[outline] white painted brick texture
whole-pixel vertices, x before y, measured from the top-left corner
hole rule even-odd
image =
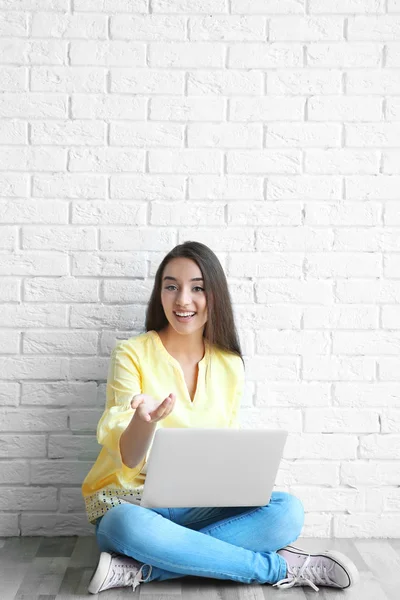
[[[39,0],[2,1],[0,13],[0,536],[90,534],[79,486],[99,452],[95,428],[104,407],[108,357],[117,340],[141,333],[156,268],[169,249],[186,240],[204,241],[216,252],[227,274],[246,365],[246,383],[241,417],[244,427],[286,428],[289,436],[276,487],[300,496],[306,509],[305,536],[400,537],[400,4],[398,0]]]

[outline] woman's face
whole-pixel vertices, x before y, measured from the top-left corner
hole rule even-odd
[[[170,325],[180,334],[190,334],[199,329],[203,330],[204,325],[207,321],[207,305],[204,284],[201,271],[197,264],[189,258],[175,258],[170,261],[165,268],[162,276],[161,289],[161,301],[165,314]],[[184,320],[179,320],[175,312],[184,313],[195,313],[194,316]]]

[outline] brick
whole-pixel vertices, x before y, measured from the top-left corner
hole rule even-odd
[[[147,0],[74,0],[74,12],[103,12],[107,13],[111,11],[125,12],[146,13],[148,12]]]
[[[228,67],[231,69],[261,69],[284,68],[299,67],[303,66],[303,54],[301,44],[263,43],[250,42],[245,44],[239,42],[229,47],[228,52]]]
[[[67,430],[67,411],[56,409],[52,410],[48,408],[44,410],[37,409],[17,408],[10,408],[8,407],[4,409],[0,408],[1,421],[0,422],[0,431],[5,432],[42,432],[60,430]],[[39,368],[34,376],[39,377]]]
[[[46,435],[30,435],[23,433],[22,435],[12,434],[9,435],[5,434],[0,434],[0,458],[44,458],[46,455]]]
[[[271,304],[276,303],[294,303],[305,304],[309,303],[320,304],[328,304],[332,299],[333,294],[331,282],[317,281],[313,280],[309,281],[291,281],[278,279],[271,281],[260,281],[255,283],[255,295],[258,302]],[[317,346],[312,345],[313,351],[316,350]]]
[[[400,162],[399,164],[400,157],[400,153],[397,149],[396,150],[383,152],[383,172],[389,174],[400,174]]]
[[[267,5],[264,0],[231,0],[232,13],[241,13],[264,14],[268,15],[273,14],[297,14],[305,12],[302,2],[298,2],[298,0],[269,0]]]
[[[230,175],[224,176],[216,176],[194,175],[189,178],[188,189],[189,187],[189,198],[205,200],[263,200],[263,183],[261,177],[251,176],[234,176]]]
[[[310,121],[377,121],[381,119],[381,107],[382,99],[373,97],[360,99],[354,96],[329,96],[325,97],[315,96],[308,100],[308,117]]]
[[[300,278],[302,275],[302,269],[303,257],[301,253],[295,254],[286,253],[258,252],[253,251],[250,253],[240,252],[242,253],[231,252],[228,257],[228,264],[225,272],[230,275],[242,278],[245,277],[281,277]]]
[[[319,460],[357,459],[358,438],[356,435],[335,433],[336,434],[324,433],[319,434],[303,433],[301,434],[293,434],[288,437],[285,447],[284,453],[284,457],[288,459],[315,459]]]
[[[381,331],[367,331],[363,332],[353,332],[349,333],[343,332],[333,332],[333,353],[342,355],[351,354],[373,355],[371,356],[382,355],[394,355],[398,356],[400,347],[400,333]]]
[[[168,16],[153,14],[146,14],[145,16],[127,15],[119,15],[111,16],[110,23],[110,32],[113,39],[149,41],[184,41],[186,38],[185,17],[181,16]],[[147,10],[141,12],[147,12]]]
[[[75,277],[67,276],[55,278],[43,277],[36,277],[32,279],[24,279],[24,297],[27,302],[97,302],[99,298],[99,294],[98,289],[99,285],[96,280],[84,279],[79,279]]]
[[[102,232],[100,245],[102,250],[126,251],[133,250],[139,250],[151,247],[152,241],[155,235],[157,236],[157,242],[159,251],[163,249],[168,250],[174,243],[173,237],[174,233],[164,228],[154,229],[135,229],[137,230],[122,228],[115,229],[107,228],[103,228]]]
[[[16,247],[18,231],[15,227],[7,226],[0,226],[0,250],[14,251]]]
[[[370,280],[357,279],[357,281],[346,280],[337,282],[335,295],[338,301],[348,304],[388,304],[400,302],[400,282],[394,281],[387,281],[386,279]]]
[[[115,94],[108,94],[104,95],[94,94],[74,94],[71,101],[71,110],[73,118],[91,119],[134,120],[145,120],[146,116],[146,99],[138,97],[132,97]],[[1,114],[1,103],[0,105],[0,116]]]
[[[27,15],[22,12],[11,12],[7,13],[2,13],[0,16],[0,35],[6,37],[26,37],[28,34],[28,22]]]
[[[323,307],[316,306],[308,307],[304,308],[304,328],[317,329],[362,329],[370,329],[378,327],[378,307],[372,306],[350,306],[346,304]],[[329,267],[324,269],[321,265],[317,277],[330,272]],[[346,270],[341,270],[337,267],[335,275],[346,276]],[[320,263],[327,261],[325,254]],[[347,266],[347,271],[351,273],[350,268]],[[338,255],[339,261],[344,259]]]
[[[385,0],[322,0],[309,0],[309,10],[311,13],[340,14],[344,14],[346,15],[356,13],[385,13]]]
[[[19,356],[21,357],[1,357],[0,360],[2,379],[6,380],[39,378],[37,379],[49,379],[62,378],[67,376],[67,362],[65,358],[47,357],[45,361],[41,358],[37,357]]]
[[[364,384],[344,383],[335,383],[334,394],[334,401],[335,405],[343,407],[361,408],[366,407],[393,407],[400,406],[400,399],[399,395],[400,385],[397,383],[374,382],[373,384],[368,383]],[[340,332],[335,332],[336,335],[344,335]],[[361,334],[357,332],[358,337]]]
[[[361,203],[357,202],[346,201],[346,203],[340,202],[330,202],[318,203],[308,202],[305,206],[305,210],[304,221],[306,225],[317,226],[347,226],[362,225],[367,226],[380,225],[381,211],[381,205],[376,202]]]
[[[392,15],[370,15],[366,16],[362,15],[357,15],[348,17],[348,40],[365,40],[372,41],[377,40],[381,41],[390,40],[398,40],[400,33],[400,18]]]
[[[183,13],[187,12],[196,13],[226,13],[227,11],[225,0],[178,0],[172,4],[169,0],[153,0],[152,6],[154,13]]]
[[[370,435],[362,436],[360,439],[360,445],[359,449],[360,453],[360,458],[365,459],[378,459],[391,460],[400,458],[400,435],[386,435],[372,434]],[[397,507],[400,507],[400,506],[397,501]]]
[[[143,309],[132,306],[107,306],[87,305],[84,304],[71,306],[71,327],[79,329],[96,329],[100,326],[101,327],[112,329],[117,327],[128,328],[135,324],[139,319],[143,319]]]
[[[27,124],[22,121],[13,120],[11,121],[4,121],[0,122],[0,137],[3,142],[8,145],[14,144],[17,145],[22,145],[27,143]]]
[[[398,147],[398,142],[400,134],[400,123],[359,123],[355,124],[349,124],[345,125],[345,134],[346,146],[353,147]],[[400,158],[397,154],[396,159]]]
[[[11,275],[15,276],[22,275],[66,275],[67,271],[67,256],[60,253],[52,252],[28,252],[30,253],[11,254],[2,258],[0,265],[0,275]]]
[[[0,510],[16,510],[20,511],[31,510],[38,510],[43,512],[47,510],[55,510],[58,508],[57,489],[52,487],[36,487],[32,486],[16,487],[2,487],[2,493],[0,497]]]
[[[156,67],[193,68],[222,68],[224,65],[224,49],[222,45],[213,43],[205,43],[199,42],[195,44],[184,42],[172,42],[168,43],[160,42],[150,42],[148,45],[148,64],[150,68]]]
[[[348,71],[346,85],[346,90],[348,94],[364,96],[362,95],[375,96],[396,95],[400,93],[400,73],[398,69],[388,69],[374,70],[372,69],[360,71]],[[363,107],[368,105],[368,101],[374,100],[378,101],[380,98],[368,98],[362,97],[362,103],[359,101],[359,107]],[[381,120],[379,119],[369,119],[372,120]]]
[[[19,384],[15,382],[0,382],[0,406],[16,406],[19,404],[20,388]]]
[[[196,239],[201,242],[207,245],[212,245],[215,252],[219,252],[230,251],[234,249],[237,251],[243,250],[244,251],[253,249],[253,234],[251,230],[243,228],[236,228],[225,229],[227,228],[211,229],[198,228],[196,232]],[[184,240],[191,239],[193,230],[181,228],[179,232],[179,243],[183,243]]]
[[[137,176],[123,175],[112,175],[110,178],[110,198],[134,200],[173,200],[184,199],[185,195],[185,180],[184,176],[167,175],[142,174]],[[118,212],[117,205],[114,211]]]
[[[91,382],[85,383],[69,381],[58,381],[46,383],[37,382],[33,383],[27,382],[22,383],[21,405],[44,406],[59,406],[63,407],[68,406],[96,405],[97,401],[97,386],[95,382]],[[97,332],[85,332],[85,335],[93,336],[97,336]]]
[[[321,462],[317,464],[313,461],[289,461],[282,459],[280,463],[279,470],[276,479],[276,485],[295,485],[305,482],[310,485],[329,486],[336,486],[339,482],[339,464],[331,461]]]
[[[28,85],[28,73],[26,68],[20,67],[0,67],[0,92],[22,92],[26,90]]]
[[[266,125],[266,131],[265,146],[269,148],[272,147],[289,147],[304,148],[311,147],[313,148],[330,146],[331,147],[341,147],[341,129],[338,124],[328,123],[321,124],[317,123],[292,123],[288,124],[284,123]]]
[[[37,227],[26,227],[22,228],[22,249],[29,249],[58,250],[64,251],[73,250],[95,250],[97,245],[97,240],[95,228],[85,227],[78,228],[76,227]]]
[[[17,93],[5,92],[0,96],[0,118],[20,118],[24,119],[33,118],[67,118],[67,96],[60,94],[52,94],[50,97],[48,94],[16,92]]]
[[[97,332],[67,331],[57,331],[53,332],[25,332],[23,335],[23,354],[79,355],[92,355],[96,353],[98,336]]]
[[[244,72],[237,70],[230,70],[218,71],[220,70],[204,71],[198,70],[196,71],[189,71],[188,76],[188,95],[201,96],[218,95],[229,96],[234,95],[247,96],[262,94],[263,84],[263,77],[261,72]]]
[[[72,39],[105,39],[107,34],[107,21],[105,16],[92,14],[72,14],[64,13],[56,14],[35,12],[32,17],[32,37],[48,37]]]
[[[103,413],[103,410],[96,410],[92,409],[84,410],[80,409],[70,411],[70,428],[72,432],[75,432],[95,434],[98,422],[101,417]],[[101,359],[105,365],[105,359]]]
[[[51,461],[31,461],[31,481],[37,484],[80,484],[90,469],[92,464],[86,461],[67,461],[61,460],[57,461],[56,459]]]
[[[49,447],[48,456],[52,459],[56,458],[84,460],[87,461],[96,459],[102,447],[97,443],[96,436],[84,435],[49,435]],[[81,489],[78,490],[81,497]]]
[[[110,73],[110,92],[118,94],[127,94],[125,93],[160,95],[164,94],[169,95],[174,94],[178,95],[183,94],[184,88],[184,72],[164,69],[157,70],[139,69],[132,68],[128,69],[124,68],[111,68]],[[186,98],[177,98],[173,100],[180,101],[184,101]],[[142,124],[134,124],[138,127],[143,126]],[[124,127],[128,124],[124,122]],[[150,122],[145,124],[149,126]]]
[[[31,124],[31,143],[34,145],[71,145],[75,146],[83,145],[85,146],[92,145],[96,146],[104,144],[106,137],[106,125],[100,121],[83,121],[75,120],[71,121],[48,122],[44,121],[40,122],[36,121]]]
[[[320,250],[328,250],[332,248],[333,240],[333,232],[322,229],[314,229],[306,227],[282,227],[278,228],[268,227],[262,227],[257,230],[256,235],[256,249],[263,251],[288,251],[293,252],[302,251],[306,251],[310,252]]]
[[[153,150],[148,151],[149,169],[150,172],[159,173],[183,174],[196,173],[220,173],[222,166],[222,152],[215,150],[199,150],[187,149],[181,150],[169,149]]]
[[[12,460],[14,461],[4,462],[5,461],[0,462],[0,484],[26,484],[28,480],[29,469],[29,465],[27,461],[22,461]]]
[[[143,203],[118,201],[117,203],[111,202],[94,201],[92,202],[75,202],[72,206],[72,223],[89,224],[93,225],[102,224],[141,225],[145,225],[147,220],[147,206]]]
[[[11,355],[19,353],[20,341],[20,333],[17,331],[4,330],[0,330],[0,354],[5,355]]]
[[[305,172],[310,173],[321,174],[325,173],[330,174],[371,174],[379,172],[379,152],[371,150],[362,150],[344,149],[309,149],[305,151]]]
[[[145,45],[132,42],[118,41],[90,41],[73,40],[70,45],[70,57],[71,65],[95,66],[138,67],[145,67]],[[122,18],[126,22],[126,16]],[[113,22],[111,17],[111,23]]]
[[[227,152],[227,173],[252,173],[259,174],[264,172],[273,173],[285,173],[292,174],[299,173],[301,169],[301,158],[300,151],[288,149],[290,150],[264,150],[260,151],[256,150],[232,150]]]
[[[99,175],[94,175],[88,174],[82,175],[75,173],[63,173],[51,174],[47,173],[44,175],[35,175],[33,179],[33,195],[42,197],[51,198],[74,199],[78,198],[95,199],[101,199],[105,197],[106,193],[106,178],[103,174]]]
[[[0,302],[20,302],[20,290],[21,284],[19,280],[7,278],[8,279],[4,280],[2,285],[0,288]]]
[[[80,487],[76,488],[65,488],[61,491],[60,498],[60,511],[65,513],[72,512],[76,512],[80,511],[85,510],[85,506],[84,501]]]
[[[31,67],[31,89],[35,92],[55,92],[78,93],[86,92],[89,93],[98,93],[105,92],[106,88],[106,71],[101,68],[87,68],[73,66],[75,67]]]
[[[218,148],[230,147],[237,148],[262,148],[262,126],[257,124],[247,125],[228,123],[222,124],[189,124],[187,129],[188,133],[188,147],[197,148],[205,148],[203,147]]]
[[[169,125],[156,123],[126,123],[122,124],[116,123],[110,125],[110,145],[121,146],[127,146],[140,148],[147,147],[182,147],[184,140],[184,130],[182,125],[174,124]]]
[[[144,168],[145,155],[143,150],[122,150],[118,148],[87,148],[83,149],[70,150],[69,155],[69,169],[73,172],[80,172],[84,171],[105,173],[116,172],[141,172]]]
[[[268,382],[257,384],[257,395],[260,399],[256,399],[256,406],[261,407],[290,407],[294,408],[311,407],[322,407],[330,405],[330,385],[317,383],[283,383]],[[327,338],[321,333],[313,332],[308,335],[306,331],[297,336],[300,332],[288,332],[287,335],[280,335],[287,332],[268,331],[268,335],[271,336],[271,343],[262,345],[263,338],[260,335],[257,339],[257,352],[261,354],[284,354],[292,341],[293,347],[291,354],[300,354],[307,351],[306,347],[309,342],[314,343],[316,351],[326,353],[327,349]]]
[[[301,174],[293,176],[268,176],[267,181],[267,200],[304,200],[308,199],[313,200],[327,200],[340,199],[342,195],[342,178],[338,176],[330,176],[308,175]]]
[[[311,67],[345,69],[357,68],[380,67],[382,63],[383,48],[383,44],[362,43],[362,42],[325,43],[312,43],[307,45],[307,65]],[[330,75],[330,71],[325,73]]]
[[[329,409],[325,408],[307,408],[304,412],[304,432],[309,433],[373,433],[379,431],[379,412],[371,410],[359,410],[355,411],[351,409],[333,408]]]
[[[223,98],[183,97],[174,98],[162,97],[155,97],[150,100],[150,120],[163,121],[181,121],[185,122],[190,121],[214,121],[219,122],[224,119],[225,109],[225,103]],[[1,113],[1,104],[0,106],[0,115]]]
[[[252,202],[251,206],[245,202],[235,202],[228,205],[228,215],[227,220],[228,224],[237,225],[241,224],[251,226],[261,225],[272,226],[285,225],[283,226],[296,225],[300,225],[302,220],[301,207],[298,203],[286,203],[276,207],[276,203],[256,202]]]
[[[343,18],[339,17],[314,17],[310,16],[302,17],[296,16],[294,17],[288,16],[282,17],[272,17],[269,21],[269,40],[274,41],[315,41],[320,40],[339,41],[343,39]]]
[[[284,97],[236,98],[230,99],[229,121],[236,121],[249,122],[258,121],[299,121],[303,120],[305,100],[301,98],[290,98]]]
[[[0,201],[0,222],[20,224],[26,223],[30,224],[35,223],[62,224],[68,222],[68,207],[65,202],[36,200],[31,200],[9,199],[10,200]],[[9,189],[11,197],[13,191],[17,193],[18,189],[17,184],[14,185],[12,181],[6,181],[6,184],[13,186]],[[23,187],[25,183],[22,178],[19,187]]]
[[[169,202],[153,202],[151,208],[150,224],[154,225],[165,226],[171,225],[184,226],[201,226],[208,225],[212,226],[225,224],[225,208],[223,204],[210,203],[176,202],[173,203]]]
[[[306,67],[296,70],[284,69],[286,70],[271,70],[267,75],[267,89],[269,94],[274,95],[291,95],[295,96],[299,95],[340,94],[342,87],[342,75],[340,71],[332,69],[328,71],[320,69],[308,69]]]
[[[50,537],[59,536],[70,536],[77,535],[77,531],[82,536],[88,536],[93,535],[93,525],[88,522],[86,511],[75,514],[50,513],[45,515],[41,515],[37,513],[24,512],[21,517],[21,531],[20,535],[25,536],[46,536]]]
[[[220,16],[208,15],[203,17],[191,17],[189,20],[189,39],[193,41],[261,41],[266,39],[266,24],[264,19],[257,16]]]
[[[374,175],[353,176],[345,178],[345,198],[351,200],[398,200],[399,196],[398,192],[400,184],[400,177],[380,174]]]
[[[303,357],[303,374],[304,380],[329,381],[347,380],[352,381],[370,381],[374,379],[375,364],[374,360],[368,357],[350,356],[351,357],[314,355]]]
[[[66,165],[66,154],[64,148],[52,148],[51,151],[45,148],[32,148],[34,147],[19,148],[11,146],[10,148],[4,147],[0,147],[0,162],[4,170],[17,171],[30,171],[63,170]]]
[[[111,277],[145,277],[147,274],[147,263],[144,252],[142,258],[137,257],[133,261],[131,253],[125,252],[119,252],[115,253],[75,253],[72,257],[72,275],[79,277],[85,276],[94,277],[92,276]]]

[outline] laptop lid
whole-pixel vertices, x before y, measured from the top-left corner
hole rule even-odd
[[[141,502],[141,506],[154,508],[236,506],[261,506],[269,503],[288,432],[279,430],[258,429],[202,428],[158,428],[155,433],[147,465],[147,473]]]

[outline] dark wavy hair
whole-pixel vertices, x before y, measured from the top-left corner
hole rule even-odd
[[[146,331],[154,330],[158,332],[169,324],[161,302],[162,277],[166,266],[174,258],[187,258],[192,260],[197,264],[201,271],[203,279],[207,303],[207,321],[204,328],[203,336],[211,345],[240,356],[244,365],[239,339],[234,320],[231,298],[225,274],[219,259],[209,247],[202,243],[194,241],[187,241],[174,247],[163,259],[156,272],[154,285],[146,311],[145,326]]]

